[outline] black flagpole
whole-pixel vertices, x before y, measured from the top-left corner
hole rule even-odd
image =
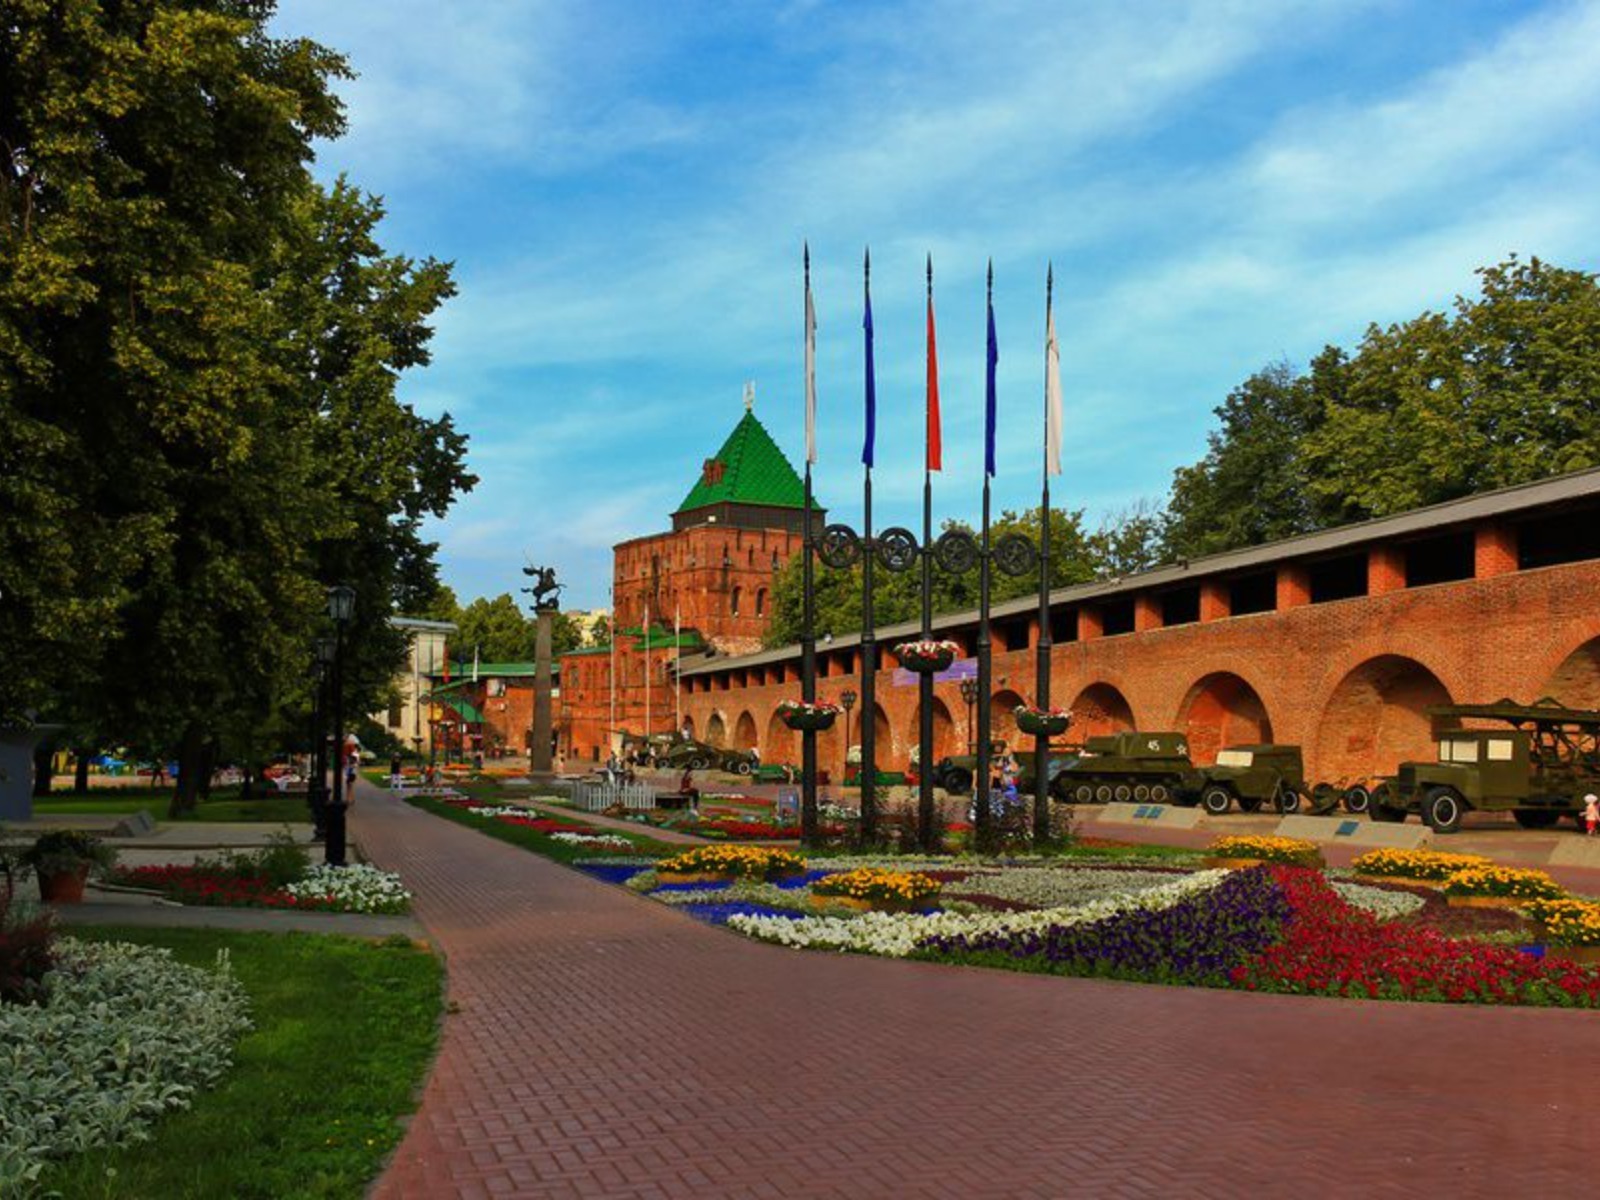
[[[1053,298],[1053,263],[1047,270],[1047,323],[1044,439],[1038,609],[1037,669],[1035,705],[1042,710],[1050,708],[1051,656],[1052,645],[1049,604],[1050,578],[1050,538],[1051,516],[1049,485],[1050,461],[1049,430],[1050,408],[1049,385],[1049,335]],[[1033,823],[1035,846],[1041,845],[1049,836],[1048,782],[1049,734],[1041,733],[1036,737],[1035,766],[1035,793]]]
[[[802,660],[802,701],[811,706],[816,700],[815,624],[813,557],[815,532],[814,527],[812,481],[812,447],[814,411],[811,406],[814,363],[812,356],[812,305],[810,289],[809,243],[804,248],[805,305],[804,328],[807,365],[803,402],[806,406],[807,441],[804,472],[803,601],[801,638]],[[801,836],[804,845],[814,844],[817,833],[817,756],[816,733],[808,724],[802,733],[802,781]]]
[[[990,799],[991,679],[992,675],[990,633],[991,578],[990,545],[991,511],[991,487],[988,461],[990,453],[986,439],[983,476],[978,643],[977,648],[977,684],[978,696],[976,769],[974,773],[975,836],[979,852],[988,852],[992,840]],[[991,258],[988,269],[987,292],[989,329],[993,326],[992,299],[993,271]],[[986,365],[985,421],[988,434],[988,386],[992,386],[992,366]],[[986,364],[989,351],[986,331]]]
[[[871,462],[864,463],[863,522],[862,540],[863,596],[861,650],[861,764],[858,779],[861,790],[860,836],[864,844],[873,845],[877,836],[875,734],[875,678],[877,663],[873,600],[873,574],[872,477]],[[872,376],[872,331],[869,320],[866,329],[866,355],[867,387],[870,395],[874,387]],[[870,249],[864,257],[864,292],[866,311],[870,316]]]
[[[937,849],[939,833],[935,826],[933,783],[933,719],[934,679],[931,671],[919,673],[919,753],[918,776],[919,820],[922,850],[930,853]],[[931,474],[931,394],[925,398],[925,457],[921,570],[921,639],[928,640],[932,637]],[[930,254],[927,260],[927,297],[931,322],[932,302],[932,271]],[[928,349],[930,356],[934,350],[930,343]]]

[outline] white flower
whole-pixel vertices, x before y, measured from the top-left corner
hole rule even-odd
[[[1421,909],[1427,903],[1422,897],[1409,892],[1384,889],[1335,880],[1331,880],[1330,885],[1345,901],[1354,907],[1370,912],[1380,920],[1388,920],[1408,915]]]
[[[746,935],[792,947],[852,951],[902,957],[912,952],[920,941],[928,937],[1014,933],[1094,922],[1135,910],[1158,911],[1217,884],[1229,874],[1221,870],[1210,870],[1176,878],[1162,885],[1134,893],[1104,897],[1081,904],[1027,912],[903,914],[868,912],[854,918],[818,917],[796,919],[747,915],[730,916],[726,926]]]
[[[565,844],[583,848],[605,848],[632,849],[634,844],[622,836],[607,834],[591,834],[568,832],[557,832],[550,835],[551,839]]]
[[[366,913],[402,913],[409,907],[412,896],[403,886],[399,875],[384,871],[367,864],[352,864],[341,867],[321,865],[312,867],[301,881],[286,886],[283,890],[289,895],[305,899],[326,899],[332,901],[338,911]]]

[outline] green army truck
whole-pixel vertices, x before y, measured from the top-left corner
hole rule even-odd
[[[1440,834],[1456,832],[1468,811],[1510,812],[1522,828],[1549,828],[1567,815],[1582,827],[1583,795],[1600,791],[1600,711],[1572,709],[1546,697],[1528,706],[1505,699],[1492,704],[1435,706],[1426,711],[1435,723],[1438,758],[1432,762],[1401,762],[1396,775],[1382,779],[1371,792],[1370,815],[1376,821],[1400,822],[1413,812]],[[1463,720],[1497,723],[1501,728],[1451,728]]]
[[[1301,748],[1297,745],[1258,744],[1226,748],[1219,752],[1214,764],[1194,769],[1183,780],[1183,798],[1192,803],[1196,800],[1211,815],[1225,815],[1236,802],[1242,811],[1253,814],[1267,804],[1276,812],[1286,814],[1296,812],[1306,789]]]
[[[943,757],[935,766],[933,779],[936,786],[953,795],[964,795],[972,791],[977,762],[977,754],[963,754]],[[1007,756],[1008,746],[1004,740],[992,740],[990,744],[990,755],[991,769]]]
[[[1089,738],[1078,753],[1050,757],[1049,792],[1058,801],[1080,803],[1136,802],[1171,803],[1178,799],[1185,777],[1192,771],[1186,735],[1178,732],[1129,732]],[[1025,776],[1034,756],[1025,754],[1022,758]],[[1025,790],[1032,787],[1030,774],[1022,786]]]

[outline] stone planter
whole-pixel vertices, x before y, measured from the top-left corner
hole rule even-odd
[[[1500,896],[1446,895],[1447,905],[1453,907],[1515,910],[1533,902],[1533,898],[1504,897]]]
[[[907,903],[895,901],[875,901],[842,896],[820,895],[813,893],[810,897],[811,904],[816,907],[840,906],[864,912],[906,913],[932,911],[937,905],[936,899]]]
[[[39,873],[38,880],[42,901],[47,903],[72,904],[82,903],[90,864],[85,863],[69,872]]]
[[[1564,958],[1577,963],[1588,964],[1600,963],[1600,946],[1582,946],[1568,947],[1549,944],[1545,944],[1545,956]]]
[[[1443,887],[1445,881],[1390,876],[1372,875],[1357,873],[1355,877],[1355,881],[1362,884],[1385,885],[1408,887],[1422,887],[1437,890]]]
[[[1026,735],[1054,737],[1066,732],[1072,720],[1069,715],[1046,715],[1019,710],[1014,714],[1018,731]]]
[[[1246,869],[1269,865],[1268,860],[1252,858],[1234,858],[1210,856],[1203,860],[1206,867],[1216,869]]]

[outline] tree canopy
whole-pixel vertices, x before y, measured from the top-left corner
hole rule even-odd
[[[341,56],[308,40],[269,37],[267,0],[133,0],[114,6],[79,0],[15,0],[0,32],[0,448],[0,633],[9,669],[0,680],[0,716],[42,712],[156,751],[180,745],[187,760],[208,746],[245,754],[301,723],[310,641],[322,628],[325,587],[343,581],[358,590],[345,697],[351,713],[375,707],[403,647],[385,617],[434,590],[433,550],[418,529],[475,481],[464,468],[465,442],[448,417],[424,419],[395,397],[399,373],[428,363],[429,317],[454,291],[447,264],[388,255],[375,238],[382,205],[342,180],[324,189],[309,174],[313,139],[338,137],[344,117],[329,84],[349,73]]]

